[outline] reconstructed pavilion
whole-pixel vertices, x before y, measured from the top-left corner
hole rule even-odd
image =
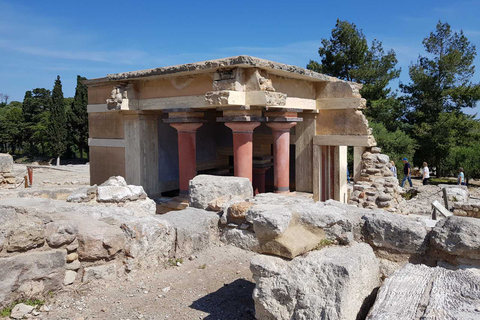
[[[247,56],[237,56],[218,60],[107,75],[107,77],[87,80],[89,102],[88,107],[91,184],[99,184],[113,175],[123,175],[129,184],[142,185],[150,197],[178,189],[180,193],[188,193],[188,183],[198,172],[246,177],[252,181],[256,192],[264,192],[270,185],[276,193],[293,190],[313,193],[316,200],[336,199],[343,202],[347,201],[347,146],[355,146],[354,175],[360,174],[359,162],[364,148],[376,145],[368,123],[361,111],[367,103],[359,94],[360,85],[317,73],[301,68]]]

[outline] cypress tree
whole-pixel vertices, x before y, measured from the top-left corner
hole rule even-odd
[[[50,141],[51,148],[53,155],[57,157],[57,165],[61,164],[60,163],[60,156],[64,154],[66,150],[67,140],[67,125],[63,92],[62,91],[62,85],[60,80],[60,76],[57,76],[52,93],[49,124],[48,130]]]
[[[80,155],[83,159],[83,151],[88,149],[88,116],[87,111],[88,97],[88,93],[87,86],[83,84],[83,81],[87,79],[77,74],[77,82],[74,100],[72,104],[71,109],[70,125],[72,129],[72,133],[74,141],[77,147],[80,152]]]

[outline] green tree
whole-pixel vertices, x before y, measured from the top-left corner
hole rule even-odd
[[[22,110],[25,123],[23,129],[23,139],[28,145],[28,151],[32,154],[39,152],[35,149],[40,149],[43,154],[45,154],[45,148],[48,142],[48,135],[44,129],[44,113],[49,111],[51,102],[51,91],[44,88],[37,88],[32,91],[26,91],[22,106]]]
[[[407,108],[406,118],[410,126],[412,134],[419,144],[419,148],[415,155],[416,162],[426,161],[431,165],[437,167],[437,174],[443,174],[442,167],[447,160],[453,148],[464,145],[467,138],[466,134],[474,124],[473,119],[465,115],[461,110],[466,107],[474,107],[476,102],[480,99],[480,85],[470,82],[475,70],[473,63],[476,53],[476,49],[468,40],[462,32],[452,32],[450,25],[441,21],[437,24],[435,32],[431,32],[423,41],[428,56],[420,56],[417,62],[409,67],[409,73],[412,83],[400,86],[405,95],[403,101]]]
[[[60,76],[57,76],[52,93],[51,105],[50,110],[50,117],[48,127],[48,133],[50,140],[50,145],[53,155],[57,157],[57,165],[61,164],[60,163],[60,156],[64,154],[66,150],[67,142],[67,125],[65,109],[65,105]]]
[[[74,100],[71,106],[71,111],[69,114],[69,122],[74,143],[75,143],[80,153],[80,157],[83,158],[83,152],[86,150],[88,154],[88,116],[87,112],[88,98],[88,91],[86,85],[82,82],[87,79],[77,74],[77,82]]]
[[[388,87],[389,82],[394,79],[399,77],[400,73],[400,69],[395,69],[397,62],[395,51],[391,50],[385,53],[381,42],[374,38],[369,48],[366,38],[361,30],[357,29],[355,24],[337,19],[336,26],[332,31],[330,39],[321,39],[321,46],[318,51],[321,59],[321,63],[312,60],[308,63],[307,68],[314,71],[337,77],[344,80],[357,82],[364,85],[360,92],[369,102],[375,100],[386,99],[392,91]]]

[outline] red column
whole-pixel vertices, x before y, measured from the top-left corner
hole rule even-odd
[[[196,131],[203,123],[171,123],[170,125],[178,131],[178,144],[179,166],[179,179],[180,195],[185,195],[189,193],[189,181],[195,177],[196,173]]]
[[[225,125],[230,128],[233,132],[234,167],[234,175],[238,177],[247,177],[252,183],[253,157],[253,130],[260,125],[260,122],[226,122]]]
[[[269,166],[267,167],[254,167],[253,170],[253,183],[254,195],[256,195],[260,193],[265,193],[265,175],[266,171],[271,167]]]
[[[289,161],[290,153],[289,155],[290,147],[290,129],[297,124],[294,122],[272,122],[266,124],[273,130],[274,141],[273,146],[274,168],[274,186],[275,192],[281,193],[285,193],[289,192],[289,169],[290,165]]]

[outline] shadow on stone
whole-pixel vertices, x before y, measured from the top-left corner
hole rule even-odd
[[[365,298],[362,304],[362,306],[358,314],[357,315],[356,320],[365,320],[370,310],[375,302],[379,288],[378,286],[377,288],[373,289],[370,295]]]
[[[211,320],[215,319],[244,320],[255,319],[254,302],[252,295],[255,285],[254,283],[243,279],[237,279],[231,283],[225,284],[222,288],[203,297],[193,302],[190,306],[191,308],[205,312],[210,314],[203,319]]]

